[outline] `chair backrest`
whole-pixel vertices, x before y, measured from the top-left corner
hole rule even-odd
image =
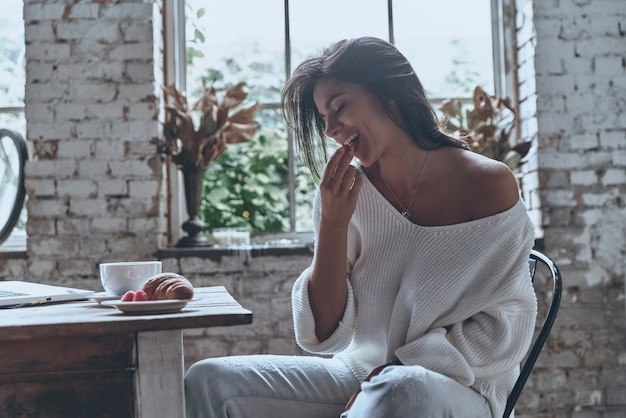
[[[512,391],[508,398],[506,407],[503,418],[508,418],[512,411],[543,347],[551,330],[557,315],[560,305],[562,290],[562,283],[560,271],[554,262],[545,255],[538,251],[532,250],[529,261],[530,272],[533,283],[538,263],[547,267],[551,276],[553,288],[552,300],[538,335],[531,347],[528,356],[521,369],[520,374]]]

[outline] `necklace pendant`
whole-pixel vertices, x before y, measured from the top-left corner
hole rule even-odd
[[[411,213],[407,210],[405,208],[405,210],[401,212],[401,215],[406,218],[409,219],[411,217]]]

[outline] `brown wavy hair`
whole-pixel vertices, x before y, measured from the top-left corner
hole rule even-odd
[[[282,89],[281,100],[282,113],[289,127],[294,130],[299,150],[314,176],[319,179],[328,155],[324,121],[318,112],[313,99],[313,90],[318,80],[329,77],[362,84],[378,97],[391,120],[410,134],[416,144],[425,149],[435,149],[448,146],[462,148],[467,148],[465,141],[448,136],[441,130],[434,110],[419,79],[406,57],[391,43],[375,37],[363,37],[341,40],[328,47],[318,56],[310,58],[300,64]],[[395,112],[390,105],[393,100],[397,105]]]

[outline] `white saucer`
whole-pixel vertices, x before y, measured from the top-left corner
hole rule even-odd
[[[106,292],[98,292],[91,295],[89,295],[89,299],[91,299],[97,302],[97,303],[101,303],[104,301],[116,300],[120,300],[121,296],[112,295]]]
[[[104,301],[100,304],[107,306],[112,306],[125,313],[130,314],[158,314],[179,312],[182,308],[186,306],[189,300],[158,300],[156,301],[135,301],[131,302],[113,301]]]

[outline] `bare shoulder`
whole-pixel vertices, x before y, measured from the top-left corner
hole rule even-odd
[[[517,182],[509,167],[503,163],[469,151],[464,151],[459,157],[466,161],[462,166],[465,201],[466,201],[474,219],[481,218],[505,211],[515,205],[519,199],[519,192]]]
[[[457,211],[451,219],[462,221],[484,218],[504,211],[515,205],[519,199],[519,193],[516,180],[510,169],[503,163],[467,150],[457,149],[445,149],[438,155],[438,177],[440,182],[439,206],[456,207]]]

